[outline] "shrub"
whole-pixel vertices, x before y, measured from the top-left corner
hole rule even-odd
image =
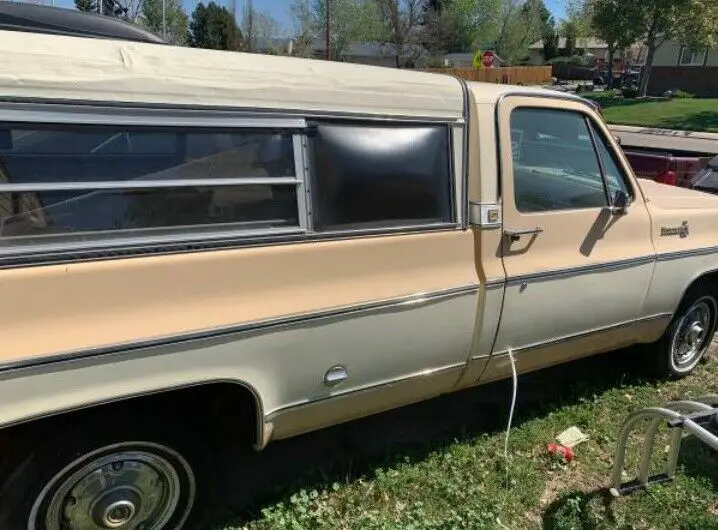
[[[638,96],[639,92],[637,88],[633,87],[626,87],[620,90],[624,98],[635,98]]]

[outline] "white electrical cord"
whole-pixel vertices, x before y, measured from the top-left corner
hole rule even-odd
[[[505,436],[504,451],[504,458],[508,460],[508,445],[514,412],[517,395],[517,373],[512,349],[509,347],[508,354],[512,370],[512,386],[513,388],[507,427]]]

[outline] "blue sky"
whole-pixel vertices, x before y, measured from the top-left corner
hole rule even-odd
[[[253,0],[254,8],[259,10],[268,12],[282,25],[285,32],[289,32],[292,28],[291,16],[289,10],[289,6],[292,0]],[[565,12],[564,5],[564,0],[544,0],[546,5],[557,20],[563,17]],[[191,12],[196,4],[200,0],[181,0],[183,3],[187,12]],[[63,7],[71,7],[75,4],[73,0],[55,0],[55,5]],[[246,0],[236,0],[237,9],[239,10]],[[220,3],[224,3],[229,7],[231,0],[214,0]]]

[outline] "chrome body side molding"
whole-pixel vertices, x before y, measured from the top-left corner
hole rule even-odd
[[[183,334],[142,340],[74,351],[59,353],[0,364],[0,373],[70,360],[81,359],[170,345],[176,343],[212,338],[230,334],[245,333],[267,329],[290,326],[307,321],[333,318],[362,313],[367,313],[409,306],[417,306],[478,292],[480,284],[473,284],[443,290],[412,294],[405,296],[302,314],[292,315],[187,333]]]

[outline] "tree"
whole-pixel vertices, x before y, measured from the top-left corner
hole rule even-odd
[[[332,60],[344,60],[349,45],[356,42],[370,41],[375,42],[385,40],[385,29],[380,18],[377,3],[373,0],[330,0],[330,44]],[[301,44],[299,53],[308,54],[308,44],[314,39],[321,38],[323,43],[326,26],[326,5],[325,0],[295,0],[290,9],[294,20],[295,30],[298,36],[297,41]]]
[[[578,28],[576,23],[571,21],[565,21],[562,26],[562,32],[565,39],[565,46],[562,54],[567,57],[571,57],[576,55],[577,49]]]
[[[528,56],[529,46],[534,42],[542,38],[547,29],[546,25],[551,22],[550,14],[546,8],[542,0],[528,0],[524,2],[520,0],[502,0],[498,34],[496,39],[498,55],[511,64],[521,61]]]
[[[417,38],[417,30],[420,20],[425,0],[376,0],[380,15],[386,29],[387,41],[393,44],[393,49],[396,68],[402,67],[402,59],[405,53],[407,46],[416,42]]]
[[[129,20],[133,20],[136,15],[136,9],[129,9],[137,4],[125,5],[117,0],[75,0],[75,6],[78,10],[86,12],[98,12],[98,1],[100,2],[99,7],[100,14],[107,16]]]
[[[141,16],[141,24],[149,31],[161,36],[166,42],[177,45],[186,44],[187,40],[188,17],[178,0],[164,0],[165,19],[165,23],[163,28],[163,0],[144,0],[142,3]],[[166,35],[162,32],[166,28]]]
[[[649,2],[636,2],[636,24],[637,34],[647,49],[646,60],[640,83],[639,92],[642,97],[646,95],[653,62],[656,50],[667,40],[675,39],[685,45],[702,48],[710,48],[718,45],[718,2],[703,0],[653,0]]]
[[[638,31],[640,20],[639,8],[637,2],[627,2],[623,0],[593,0],[591,7],[591,19],[595,34],[607,44],[607,54],[608,82],[609,89],[613,84],[613,63],[616,52],[624,50],[633,44],[639,38]]]
[[[97,7],[96,3],[92,0],[74,0],[75,7],[80,11],[87,12],[97,11]]]
[[[281,31],[280,25],[269,13],[255,10],[250,0],[245,7],[241,25],[241,30],[244,36],[245,49],[249,52],[256,52],[261,45],[270,46],[271,41],[279,35]]]
[[[478,47],[483,43],[494,41],[496,37],[497,22],[499,17],[500,0],[429,0],[424,5],[424,11],[421,22],[423,43],[432,53],[437,55],[442,52],[466,52]]]
[[[201,1],[193,11],[189,27],[189,42],[192,47],[209,49],[230,50],[238,50],[241,45],[242,36],[231,12],[226,8],[211,1],[205,6]]]
[[[553,24],[547,24],[544,29],[542,34],[543,50],[543,57],[545,62],[547,62],[559,55],[559,36],[556,32]]]
[[[311,8],[309,0],[295,0],[290,6],[290,12],[293,25],[295,42],[293,51],[294,55],[302,57],[310,57],[312,53],[312,43],[318,30],[318,26],[314,18],[314,14]]]
[[[577,38],[584,38],[594,36],[593,31],[591,15],[591,0],[566,0],[566,19],[563,23],[564,29],[566,24],[572,25],[571,31],[575,34]],[[636,0],[625,0],[629,3],[635,3]]]

